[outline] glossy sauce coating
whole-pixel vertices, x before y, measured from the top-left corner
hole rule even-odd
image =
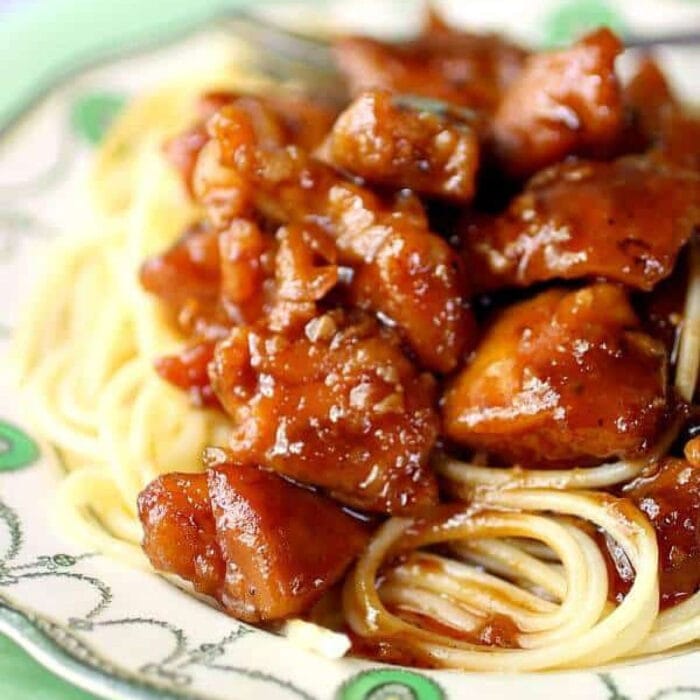
[[[543,171],[533,178],[502,215],[466,217],[462,230],[466,264],[478,288],[488,290],[552,280],[602,277],[647,291],[672,272],[678,252],[700,222],[700,178],[695,174],[642,156],[625,158],[609,162],[566,162]]]
[[[222,593],[226,567],[217,539],[216,527],[209,500],[207,477],[204,473],[191,474],[169,473],[154,479],[140,495],[138,501],[139,516],[144,530],[143,548],[156,570],[175,574],[193,583],[196,591],[218,598]]]
[[[361,94],[337,119],[321,150],[322,155],[331,165],[360,177],[369,183],[398,189],[409,188],[420,194],[441,198],[457,203],[467,203],[472,199],[476,186],[475,179],[479,156],[477,135],[468,122],[455,111],[450,114],[442,114],[396,102],[389,92],[376,90]]]
[[[321,102],[311,100],[293,93],[272,94],[258,97],[249,102],[246,96],[227,91],[205,93],[199,100],[197,106],[198,121],[182,133],[171,138],[164,145],[164,152],[168,160],[180,174],[188,192],[192,195],[192,176],[200,152],[209,139],[206,123],[219,109],[236,101],[248,107],[251,116],[258,123],[260,132],[267,131],[267,137],[279,142],[293,143],[310,150],[318,146],[326,136],[334,121],[336,114],[335,110]],[[257,105],[264,105],[264,109],[257,109]],[[274,118],[269,118],[269,114],[274,114]]]
[[[627,120],[622,148],[629,150],[649,150],[651,156],[660,161],[700,173],[700,119],[697,114],[696,110],[686,111],[657,63],[652,58],[645,58],[641,63],[631,81],[624,88],[623,97],[627,114]]]
[[[156,569],[175,574],[192,582],[198,591],[216,597],[230,615],[249,622],[275,620],[297,615],[312,604],[338,580],[350,563],[366,544],[369,534],[367,526],[346,513],[336,504],[322,496],[294,485],[256,467],[230,463],[220,450],[208,455],[212,465],[204,475],[171,474],[159,477],[139,497],[139,512],[144,528],[144,549]]]
[[[350,318],[337,310],[312,319],[297,336],[281,335],[260,330],[234,329],[228,339],[217,346],[210,378],[219,399],[234,421],[229,447],[235,460],[258,461],[291,478],[325,488],[341,501],[365,510],[394,513],[407,512],[437,502],[437,484],[427,460],[438,434],[438,416],[434,407],[435,385],[431,375],[418,373],[399,348],[394,334],[362,314]]]
[[[399,612],[402,618],[431,632],[453,638],[458,641],[478,645],[508,649],[518,648],[517,639],[520,631],[509,617],[499,614],[493,614],[484,619],[482,624],[472,631],[458,631],[447,625],[441,625],[435,619],[402,610],[393,609],[389,605],[389,610],[395,614]],[[399,633],[394,636],[375,638],[364,638],[355,634],[350,630],[344,630],[349,636],[352,643],[351,652],[353,656],[379,662],[415,668],[441,668],[437,663],[426,654],[422,654],[406,641],[405,636]]]
[[[646,331],[665,344],[671,360],[675,364],[681,330],[683,326],[683,314],[689,278],[688,254],[681,254],[671,275],[658,284],[649,294],[637,295],[636,303]]]
[[[623,149],[631,151],[643,151],[653,146],[659,139],[663,131],[666,118],[678,108],[677,100],[663,72],[656,61],[647,56],[642,59],[631,79],[623,88],[622,96],[625,113],[625,121],[623,133]]]
[[[178,325],[189,334],[198,335],[204,325],[212,328],[226,323],[219,306],[220,269],[219,240],[217,233],[209,226],[201,224],[192,227],[168,250],[143,262],[139,272],[139,278],[143,288],[158,297],[172,314]]]
[[[485,450],[509,464],[537,467],[590,465],[608,459],[640,456],[653,445],[667,412],[664,345],[641,332],[637,320],[623,290],[611,285],[599,284],[573,292],[554,289],[508,308],[491,324],[468,366],[458,375],[443,397],[444,430],[449,438],[462,445]]]
[[[616,36],[605,28],[585,37],[571,47],[554,52],[534,54],[528,58],[522,71],[505,93],[494,115],[492,126],[494,150],[502,168],[513,176],[525,176],[554,163],[573,153],[605,152],[616,142],[622,126],[622,103],[619,86],[614,70],[614,60],[623,47]]]
[[[660,604],[662,608],[672,607],[700,589],[700,462],[666,457],[643,476],[622,489],[622,494],[631,499],[650,521],[656,533],[659,549]],[[614,550],[612,560],[614,565],[613,576],[614,595],[618,598],[628,591],[634,577],[628,561],[615,555]]]

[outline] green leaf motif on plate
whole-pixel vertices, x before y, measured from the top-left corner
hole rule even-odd
[[[35,441],[28,435],[20,429],[4,421],[0,421],[0,471],[10,471],[20,469],[30,465],[36,461],[40,453],[39,449]]]
[[[124,108],[125,98],[121,95],[113,93],[90,93],[77,98],[72,106],[71,115],[71,124],[74,132],[90,144],[95,146],[101,142],[109,126],[118,113]]]
[[[445,694],[438,684],[429,678],[418,673],[401,669],[377,669],[360,673],[344,683],[337,693],[337,700],[445,700]]]
[[[587,31],[602,26],[607,26],[619,33],[624,33],[626,26],[622,17],[609,3],[602,0],[570,0],[557,5],[545,18],[543,22],[543,43],[548,46],[558,46],[565,45],[578,38]]]

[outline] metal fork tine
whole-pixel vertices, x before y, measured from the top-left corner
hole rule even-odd
[[[294,32],[257,17],[245,12],[240,12],[225,19],[225,26],[227,30],[244,39],[279,56],[312,66],[317,70],[325,71],[336,74],[330,43],[320,38],[313,37]]]
[[[322,98],[328,102],[340,106],[347,104],[349,97],[342,79],[339,75],[326,71],[319,71],[301,61],[293,61],[272,52],[255,56],[253,67],[278,82],[299,86],[309,93]]]
[[[295,84],[316,95],[323,97],[326,101],[340,105],[346,104],[348,98],[344,81],[335,66],[329,42],[295,33],[244,12],[240,12],[226,18],[223,25],[226,30],[254,48],[251,57],[253,67],[279,82]]]

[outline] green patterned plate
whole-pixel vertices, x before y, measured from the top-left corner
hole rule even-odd
[[[282,639],[233,621],[149,573],[132,570],[62,539],[51,524],[51,500],[62,469],[50,445],[40,442],[33,432],[31,417],[19,417],[17,394],[8,377],[0,385],[0,629],[49,669],[98,696],[113,698],[205,698],[307,700],[460,700],[464,698],[553,697],[645,700],[700,697],[700,653],[694,652],[604,671],[520,676],[407,671],[354,660],[330,661],[294,647]],[[79,185],[87,159],[113,117],[132,93],[154,86],[194,62],[205,47],[223,39],[216,19],[233,4],[214,0],[183,0],[160,3],[128,0],[76,3],[69,0],[46,0],[12,11],[0,25],[3,65],[0,86],[0,350],[6,350],[19,305],[32,280],[33,263],[44,242],[70,227],[79,208]],[[648,32],[678,26],[700,26],[700,5],[689,1],[544,0],[536,4],[509,0],[455,0],[446,4],[450,16],[476,26],[505,29],[542,44],[560,43],[583,28],[601,23]],[[374,30],[414,26],[418,16],[414,3],[355,0],[351,2],[298,3],[284,14],[303,20],[321,11],[336,23],[360,29],[371,16]],[[687,52],[666,57],[682,90],[700,96],[700,55]],[[1,664],[0,697],[29,697],[19,691],[20,677]],[[0,655],[11,654],[7,642],[1,642]]]

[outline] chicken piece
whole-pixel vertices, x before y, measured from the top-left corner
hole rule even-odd
[[[232,324],[253,322],[261,316],[270,302],[269,290],[265,290],[265,281],[274,275],[274,261],[275,243],[273,238],[264,234],[254,222],[242,219],[233,219],[224,230],[217,230],[206,224],[201,224],[190,229],[170,249],[145,261],[140,269],[140,280],[143,288],[157,296],[174,315],[180,328],[188,335],[207,339],[223,337]]]
[[[700,221],[700,178],[696,174],[675,168],[642,156],[623,158],[609,163],[571,162],[555,166],[535,176],[503,215],[474,217],[466,221],[463,228],[466,263],[477,289],[488,290],[511,286],[526,286],[545,280],[604,277],[641,290],[649,290],[672,272],[678,252]]]
[[[505,463],[534,467],[587,466],[612,458],[636,458],[652,448],[667,414],[666,381],[666,355],[663,344],[640,331],[637,319],[622,289],[609,284],[597,284],[577,291],[551,290],[506,309],[491,325],[468,365],[455,379],[444,395],[443,416],[446,435],[461,445],[489,452]]]
[[[138,497],[138,510],[144,533],[142,547],[155,569],[165,572],[175,574],[192,583],[198,592],[220,599],[224,589],[224,580],[226,567],[217,538],[216,526],[210,503],[207,476],[203,474],[170,473],[160,476],[148,485]]]
[[[464,352],[470,348],[476,333],[476,327],[470,311],[466,309],[463,295],[459,293],[458,281],[464,274],[459,260],[446,242],[439,238],[410,228],[391,234],[377,252],[372,264],[357,266],[348,297],[359,308],[379,310],[397,326],[424,366],[438,372],[448,372],[456,368]]]
[[[298,331],[318,313],[318,304],[336,285],[340,279],[340,269],[337,264],[338,252],[333,240],[322,228],[308,221],[302,224],[292,224],[280,227],[276,235],[278,247],[275,259],[275,278],[274,303],[268,312],[267,327],[271,330],[278,332],[289,331],[293,333]]]
[[[351,296],[359,306],[384,314],[395,323],[425,366],[440,372],[452,371],[474,337],[474,322],[466,301],[466,281],[458,254],[442,238],[430,232],[424,211],[416,199],[400,195],[390,206],[368,190],[345,180],[330,167],[313,159],[298,147],[268,148],[259,143],[247,112],[235,104],[221,110],[209,123],[213,139],[203,150],[197,167],[195,188],[204,202],[209,200],[212,167],[217,172],[215,189],[226,203],[236,202],[238,208],[230,208],[229,214],[256,213],[277,224],[300,223],[323,227],[334,240],[338,250],[338,264],[353,267],[358,283],[351,282]],[[367,292],[366,279],[371,279],[379,286]]]
[[[271,276],[273,267],[274,245],[271,237],[265,235],[254,222],[243,219],[235,219],[228,227],[219,233],[219,250],[221,279],[220,302],[233,322],[238,323],[250,322],[258,317],[263,311],[264,297],[264,281]]]
[[[397,102],[387,91],[374,91],[361,94],[338,118],[320,151],[324,159],[336,168],[358,176],[370,183],[396,189],[409,188],[423,195],[441,198],[457,203],[468,203],[475,193],[475,180],[478,163],[478,139],[473,129],[457,109],[441,114],[435,110],[422,107],[420,101],[414,100],[412,106]]]
[[[415,353],[423,366],[436,372],[447,373],[456,368],[464,353],[472,347],[476,334],[475,322],[467,301],[468,287],[460,257],[445,240],[429,232],[422,206],[415,210],[415,201],[401,202],[400,196],[390,209],[370,192],[349,183],[338,183],[329,190],[324,212],[332,224],[342,261],[352,266],[353,274],[349,291],[350,301],[358,307],[377,312],[396,327]]]
[[[520,74],[506,92],[494,115],[492,127],[493,150],[502,168],[511,176],[524,177],[561,160],[569,154],[587,154],[606,153],[619,138],[623,124],[623,111],[621,93],[614,71],[615,58],[622,51],[622,44],[607,28],[588,35],[569,48],[531,55]]]
[[[320,495],[292,484],[271,473],[255,467],[226,463],[227,455],[220,450],[210,449],[206,459],[213,467],[208,470],[209,493],[217,530],[217,537],[227,568],[226,581],[222,601],[230,613],[240,619],[251,622],[282,619],[297,615],[308,609],[341,577],[348,566],[367,544],[369,532],[365,524],[343,511],[339,505]]]
[[[178,354],[160,357],[154,362],[157,373],[164,379],[173,385],[187,392],[192,405],[199,407],[218,407],[219,403],[212,389],[208,373],[208,366],[213,358],[215,344],[215,340],[205,340],[188,346]]]
[[[158,297],[168,310],[172,312],[181,328],[191,333],[199,324],[217,326],[223,319],[219,306],[220,274],[219,236],[217,232],[205,224],[199,224],[188,229],[172,247],[163,253],[148,259],[143,263],[139,272],[140,282],[144,289]]]
[[[374,88],[386,89],[399,93],[426,96],[488,113],[494,110],[503,92],[519,73],[526,55],[524,49],[496,35],[474,34],[453,30],[432,14],[426,27],[420,36],[410,41],[391,43],[365,37],[347,37],[339,39],[334,46],[335,57],[353,95]]]
[[[659,549],[660,601],[662,608],[672,607],[700,589],[700,470],[700,464],[694,464],[686,460],[669,457],[659,462],[651,473],[647,473],[623,489],[623,495],[631,499],[650,521],[656,533]],[[614,559],[618,569],[614,577],[617,595],[624,595],[630,587],[633,577],[631,566],[624,560]]]
[[[234,460],[259,462],[290,478],[326,489],[338,500],[361,509],[399,514],[437,502],[437,485],[427,460],[438,434],[434,381],[429,374],[419,374],[401,351],[394,333],[358,312],[349,317],[342,311],[332,311],[312,319],[298,335],[276,334],[263,329],[237,328],[217,346],[210,372],[213,388],[233,421],[234,429],[229,446]]]
[[[685,113],[680,110],[667,114],[663,122],[661,132],[657,145],[652,151],[652,156],[664,163],[669,163],[681,168],[686,168],[700,175],[700,118],[694,115]]]
[[[624,151],[643,151],[654,145],[661,135],[665,118],[678,108],[678,103],[664,74],[656,62],[651,57],[644,57],[640,63],[634,75],[624,87],[622,95],[626,121],[623,135]]]
[[[191,127],[167,140],[163,145],[163,151],[168,162],[178,171],[189,194],[192,195],[191,184],[192,176],[199,153],[208,139],[208,134],[206,128],[206,121],[219,109],[232,101],[235,97],[234,93],[222,91],[223,92],[209,92],[202,95],[195,105],[197,119]]]
[[[227,229],[217,234],[208,231],[186,236],[170,250],[147,261],[142,269],[142,277],[149,290],[157,294],[178,316],[181,328],[193,337],[193,342],[177,354],[158,358],[155,362],[156,370],[163,379],[188,392],[192,405],[218,407],[219,403],[211,387],[207,367],[213,356],[215,341],[226,336],[231,326],[260,323],[275,331],[299,330],[317,314],[317,304],[338,282],[337,250],[333,241],[323,230],[309,222],[279,228],[275,238],[265,236],[255,224],[243,219],[235,219]]]
[[[624,102],[628,115],[628,121],[623,138],[624,148],[628,150],[638,150],[651,149],[650,155],[658,161],[700,172],[700,120],[696,114],[686,113],[658,65],[651,58],[646,58],[640,65],[635,75],[624,90]]]
[[[150,484],[139,497],[139,513],[144,529],[144,550],[156,569],[178,575],[192,582],[197,590],[217,598],[230,615],[248,622],[279,620],[303,613],[340,579],[345,570],[366,544],[369,534],[367,526],[343,511],[340,506],[320,495],[294,485],[257,467],[228,463],[224,451],[212,448],[206,455],[211,467],[204,475],[169,474],[160,477]]]
[[[675,357],[680,333],[682,329],[685,303],[689,280],[689,258],[686,248],[678,259],[671,275],[656,286],[652,292],[648,294],[640,295],[636,300],[636,305],[645,329],[649,334],[663,342],[671,358]]]
[[[168,140],[164,145],[164,152],[168,160],[180,174],[188,192],[192,194],[192,177],[199,153],[209,139],[206,124],[207,120],[219,109],[234,102],[248,111],[255,123],[258,137],[277,144],[295,144],[307,150],[315,149],[323,140],[331,128],[337,112],[329,106],[292,93],[286,94],[273,94],[251,98],[231,92],[210,92],[202,95],[197,104],[197,120],[190,128]]]

